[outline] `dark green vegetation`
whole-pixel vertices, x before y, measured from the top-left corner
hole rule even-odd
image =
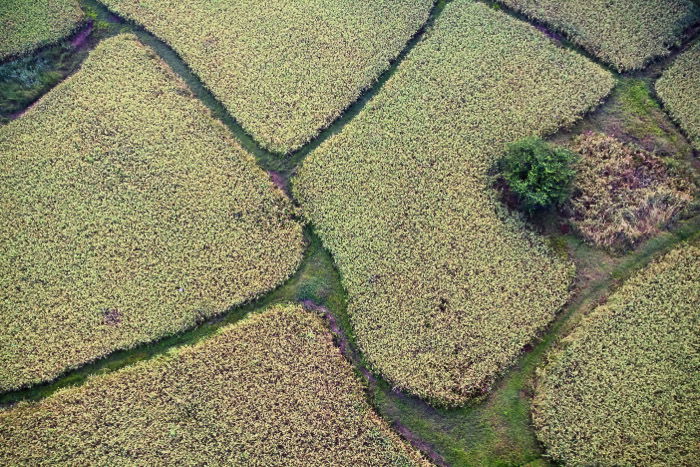
[[[577,158],[574,153],[565,148],[549,144],[538,138],[528,138],[508,146],[503,157],[497,162],[500,175],[504,180],[509,191],[517,197],[520,208],[530,213],[536,210],[554,207],[562,204],[568,197],[570,193],[570,187],[575,171],[573,166]]]
[[[1,0],[0,5],[0,61],[5,59],[9,56],[27,53],[39,46],[59,40],[66,36],[77,27],[83,17],[83,13],[77,0]]]
[[[550,141],[567,146],[573,146],[573,140],[581,134],[589,132],[605,133],[625,143],[631,143],[645,150],[679,162],[692,160],[693,148],[663,110],[654,94],[652,77],[645,75],[631,77],[618,77],[618,83],[604,104],[578,123],[552,136]]]
[[[21,405],[0,415],[0,462],[4,465],[36,464],[83,465],[163,464],[170,465],[295,465],[303,466],[356,465],[408,466],[426,464],[419,454],[403,442],[370,407],[352,367],[333,344],[333,337],[321,319],[296,304],[269,308],[222,330],[200,344],[180,348],[150,361],[141,363],[108,375],[94,378],[81,387],[62,391],[35,405]]]
[[[560,341],[560,350],[551,355],[538,378],[533,403],[533,419],[540,438],[553,458],[569,465],[693,465],[700,457],[699,433],[700,409],[697,398],[700,393],[700,260],[700,242],[679,246],[630,279],[582,321],[572,333]]]
[[[0,128],[1,171],[0,208],[0,388],[6,390],[46,381],[104,355],[192,327],[195,323],[266,293],[294,273],[303,253],[302,230],[290,201],[216,120],[212,119],[161,61],[129,34],[103,40],[74,76],[59,85],[22,117]]]

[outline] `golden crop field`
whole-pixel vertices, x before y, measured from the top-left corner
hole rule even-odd
[[[339,116],[380,74],[427,18],[433,0],[294,0],[286,0],[213,2],[209,0],[178,1],[174,0],[104,0],[109,7],[144,26],[175,49],[243,127],[264,147],[275,152],[286,153],[301,147]]]
[[[685,29],[700,20],[700,7],[689,0],[588,0],[584,1],[570,0],[501,0],[505,4],[562,32],[572,41],[621,71],[627,71],[643,68],[651,59],[669,54],[669,48],[675,45],[681,37]]]
[[[602,305],[590,314],[562,344],[562,348],[552,356],[540,375],[535,396],[533,417],[540,439],[555,460],[570,465],[694,465],[700,457],[698,434],[700,380],[698,376],[700,336],[700,248],[696,243],[677,248],[630,279]]]
[[[77,73],[56,87],[20,118],[0,128],[0,360],[0,391],[45,381],[110,352],[175,333],[274,288],[294,272],[301,259],[304,246],[302,230],[289,200],[247,154],[159,59],[131,35],[122,35],[102,41]]]
[[[226,328],[207,341],[178,349],[165,355],[108,375],[94,378],[81,388],[64,390],[37,404],[24,404],[0,414],[0,462],[4,465],[55,464],[64,465],[291,465],[306,466],[345,465],[389,465],[402,466],[427,464],[417,452],[404,444],[374,412],[365,399],[364,390],[352,368],[333,344],[332,336],[320,318],[296,305],[274,306]]]
[[[610,73],[571,50],[559,48],[535,28],[480,3],[458,0],[449,3],[435,24],[378,93],[341,133],[327,140],[305,160],[292,186],[307,216],[335,258],[349,294],[349,308],[360,348],[371,364],[394,385],[435,402],[455,406],[488,389],[495,378],[552,318],[566,301],[574,267],[553,253],[520,219],[508,213],[490,187],[488,172],[507,144],[529,135],[548,133],[577,120],[583,112],[597,105],[615,83]]]
[[[83,14],[78,0],[1,0],[0,5],[0,60],[11,55],[26,53],[39,46],[60,40],[74,30],[83,18]]]
[[[700,150],[700,101],[700,41],[697,41],[693,46],[681,54],[663,74],[656,84],[656,91],[663,101],[665,107],[687,134],[696,149]]]

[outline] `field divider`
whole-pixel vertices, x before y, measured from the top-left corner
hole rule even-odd
[[[214,95],[199,77],[170,45],[149,31],[144,26],[117,13],[98,0],[81,0],[83,4],[96,11],[101,16],[118,18],[119,22],[137,36],[142,43],[150,48],[183,80],[191,92],[211,111],[213,116],[224,124],[233,134],[241,146],[253,155],[262,169],[281,178],[281,187],[294,202],[293,197],[289,188],[291,178],[298,166],[308,154],[330,137],[340,132],[347,123],[352,120],[382,87],[387,80],[392,76],[400,64],[430,28],[450,0],[435,0],[426,20],[415,32],[395,58],[391,60],[389,66],[360,95],[356,100],[343,110],[340,116],[302,147],[287,154],[282,154],[264,149],[238,122],[235,118]]]

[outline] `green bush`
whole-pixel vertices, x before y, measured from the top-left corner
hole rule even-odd
[[[509,145],[505,155],[499,163],[499,170],[508,187],[518,198],[521,208],[529,212],[544,208],[548,208],[560,204],[569,197],[571,181],[575,172],[572,166],[576,158],[575,154],[564,148],[550,145],[537,138],[528,138]]]

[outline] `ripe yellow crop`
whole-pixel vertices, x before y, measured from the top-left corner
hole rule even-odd
[[[696,42],[691,48],[682,53],[656,83],[656,91],[661,98],[665,107],[686,133],[696,149],[700,150],[700,42]]]
[[[696,242],[678,247],[630,279],[603,304],[596,309],[562,343],[539,375],[533,406],[533,418],[540,439],[554,459],[567,465],[694,465],[700,457],[698,434],[700,380],[698,374],[700,363],[700,250]]]
[[[1,0],[0,5],[0,60],[10,55],[25,53],[45,44],[57,41],[69,34],[79,23],[84,18],[78,0]]]
[[[356,465],[408,466],[428,464],[418,453],[404,443],[373,411],[365,399],[364,390],[352,368],[334,345],[332,336],[320,318],[295,305],[273,307],[225,328],[212,338],[105,376],[95,377],[82,387],[64,390],[36,404],[24,404],[0,414],[0,463],[7,465],[51,464],[70,465],[291,465],[297,466]]]
[[[175,333],[272,289],[292,274],[303,256],[303,233],[287,197],[271,183],[266,173],[259,169],[253,157],[243,150],[161,61],[132,35],[121,35],[101,42],[76,74],[55,88],[22,117],[0,128],[0,363],[0,391],[49,380],[65,371],[114,351]]]
[[[700,8],[690,0],[563,0],[500,0],[507,5],[521,11],[531,17],[544,22],[554,29],[563,32],[573,41],[604,61],[611,64],[620,71],[627,71],[641,68],[655,57],[668,55],[670,49],[681,37],[685,29],[700,19]]]
[[[185,2],[177,0],[104,0],[106,5],[145,27],[174,48],[243,127],[264,147],[275,152],[286,153],[299,148],[332,122],[389,66],[389,62],[398,55],[407,41],[427,19],[433,0],[350,0],[338,1],[316,0],[242,0],[230,1],[192,0]]]
[[[505,369],[566,301],[574,267],[552,253],[538,236],[528,230],[522,221],[506,212],[490,187],[488,172],[507,144],[529,135],[549,133],[578,119],[581,113],[598,104],[615,83],[608,72],[574,52],[559,48],[533,27],[479,3],[459,0],[449,3],[434,26],[404,60],[390,80],[342,132],[326,141],[305,160],[292,186],[308,217],[336,260],[349,294],[349,309],[359,345],[372,365],[395,385],[424,398],[450,405],[463,404],[469,397],[488,390],[496,375]]]

